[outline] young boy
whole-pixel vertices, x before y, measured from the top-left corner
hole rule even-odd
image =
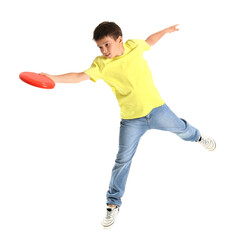
[[[213,139],[200,134],[199,130],[189,124],[186,120],[178,118],[163,101],[153,82],[151,72],[147,63],[143,56],[143,52],[148,50],[162,38],[167,33],[178,31],[177,25],[172,26],[149,36],[146,40],[131,39],[123,43],[122,32],[119,26],[113,22],[103,22],[98,25],[94,31],[93,38],[103,55],[95,58],[90,68],[83,72],[79,73],[71,73],[55,76],[43,73],[42,74],[47,76],[57,83],[77,83],[89,79],[95,82],[99,79],[104,80],[112,89],[119,103],[121,116],[119,140],[119,149],[113,170],[109,187],[107,194],[107,204],[106,215],[102,222],[103,228],[109,228],[114,223],[120,207],[122,203],[121,198],[124,193],[127,179],[132,159],[136,151],[140,139],[147,130],[154,129],[158,129],[173,132],[183,140],[188,141],[199,142],[207,149],[211,151],[215,150],[216,144]]]

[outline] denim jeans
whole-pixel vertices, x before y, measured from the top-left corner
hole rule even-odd
[[[119,148],[118,152],[112,172],[109,188],[107,192],[107,204],[113,204],[120,207],[122,203],[121,198],[124,193],[127,179],[129,172],[132,159],[135,153],[140,139],[144,134],[148,130],[153,129],[157,129],[167,131],[174,133],[182,139],[186,141],[197,141],[200,137],[200,132],[186,121],[177,117],[170,109],[166,104],[162,105],[162,106],[154,108],[149,114],[144,117],[133,119],[121,119],[120,125],[119,144]]]

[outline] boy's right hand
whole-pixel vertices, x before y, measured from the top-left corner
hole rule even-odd
[[[53,76],[49,74],[42,72],[38,74],[46,76],[49,78],[54,81],[53,78]]]
[[[39,72],[40,75],[49,76],[51,75],[46,73],[41,72],[40,74]]]

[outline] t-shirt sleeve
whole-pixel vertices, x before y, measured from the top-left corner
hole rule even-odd
[[[138,40],[140,41],[140,45],[143,50],[143,51],[147,51],[151,49],[151,46],[144,40]]]
[[[91,81],[95,82],[99,79],[101,78],[101,72],[100,65],[98,57],[96,57],[93,62],[91,66],[91,67],[84,71],[85,73],[91,77],[90,80],[93,80]]]
[[[134,39],[130,40],[133,41],[131,42],[139,46],[142,50],[143,51],[151,50],[150,49],[151,47],[150,46],[145,40],[139,39]]]

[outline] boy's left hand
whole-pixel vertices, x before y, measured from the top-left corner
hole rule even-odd
[[[174,25],[165,29],[168,33],[170,33],[180,30],[176,27],[179,26],[179,24],[175,24],[177,25]]]

